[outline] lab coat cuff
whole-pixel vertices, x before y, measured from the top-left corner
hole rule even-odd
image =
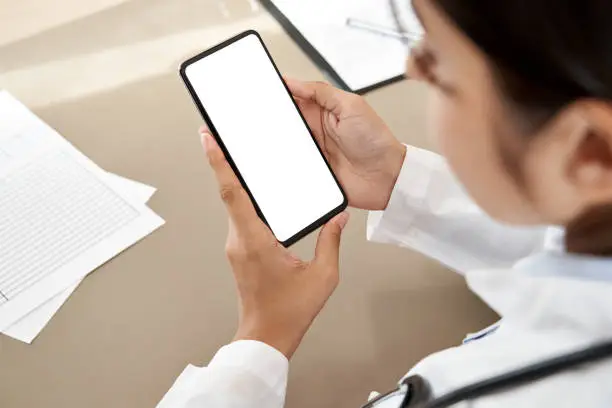
[[[241,340],[232,343],[221,348],[216,354],[208,366],[210,368],[218,367],[235,368],[243,369],[248,371],[263,381],[280,395],[284,395],[285,390],[287,383],[289,364],[288,359],[280,352],[274,348],[262,342],[251,340]]]
[[[383,211],[371,211],[368,216],[367,237],[369,241],[384,243],[397,243],[398,238],[406,234],[412,224],[416,214],[407,209],[423,206],[432,177],[432,169],[437,167],[443,159],[438,155],[432,152],[407,145],[406,155],[399,175],[391,195],[387,208]]]

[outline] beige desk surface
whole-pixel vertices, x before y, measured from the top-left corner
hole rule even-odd
[[[321,74],[271,18],[250,0],[55,0],[0,0],[0,88],[7,88],[103,168],[160,188],[150,204],[167,222],[166,226],[89,276],[32,345],[26,345],[0,335],[0,408],[154,407],[187,363],[205,364],[217,349],[232,338],[236,320],[236,301],[232,278],[223,253],[227,221],[209,170],[202,155],[196,131],[201,121],[175,71],[183,59],[245,28],[259,29],[283,72],[294,77],[320,80]],[[341,285],[310,331],[292,363],[287,407],[355,407],[365,400],[370,390],[386,390],[416,362],[427,354],[459,342],[465,334],[493,321],[495,316],[467,290],[461,278],[414,252],[365,242],[365,213],[355,211],[343,243]],[[402,140],[424,147],[424,88],[404,82],[373,93],[367,97]],[[307,239],[295,248],[301,254],[310,255],[313,239]]]

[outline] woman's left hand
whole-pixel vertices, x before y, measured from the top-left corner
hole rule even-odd
[[[341,233],[348,220],[348,213],[340,214],[323,227],[318,239],[314,260],[307,262],[298,259],[279,243],[257,214],[248,195],[241,185],[212,136],[202,129],[202,137],[209,161],[218,181],[220,194],[228,210],[230,222],[226,251],[236,279],[240,301],[239,327],[234,340],[255,340],[263,342],[277,349],[290,359],[313,321],[335,289],[339,280],[339,250]]]

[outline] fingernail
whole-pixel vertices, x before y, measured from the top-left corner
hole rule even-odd
[[[201,133],[201,141],[204,148],[207,153],[210,149],[210,134],[206,132],[202,132],[204,133]]]
[[[349,220],[350,216],[348,212],[343,212],[343,213],[339,215],[336,221],[338,226],[342,229],[346,226]]]

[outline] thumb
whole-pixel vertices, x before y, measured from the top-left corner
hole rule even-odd
[[[334,87],[332,85],[322,82],[304,82],[292,79],[285,78],[285,81],[293,96],[315,103],[324,109],[329,111],[339,117],[342,113],[343,103],[350,94]]]
[[[337,267],[339,258],[339,253],[341,234],[349,219],[349,215],[347,212],[343,212],[334,218],[324,226],[319,236],[315,251],[315,262],[321,264],[333,266]]]

